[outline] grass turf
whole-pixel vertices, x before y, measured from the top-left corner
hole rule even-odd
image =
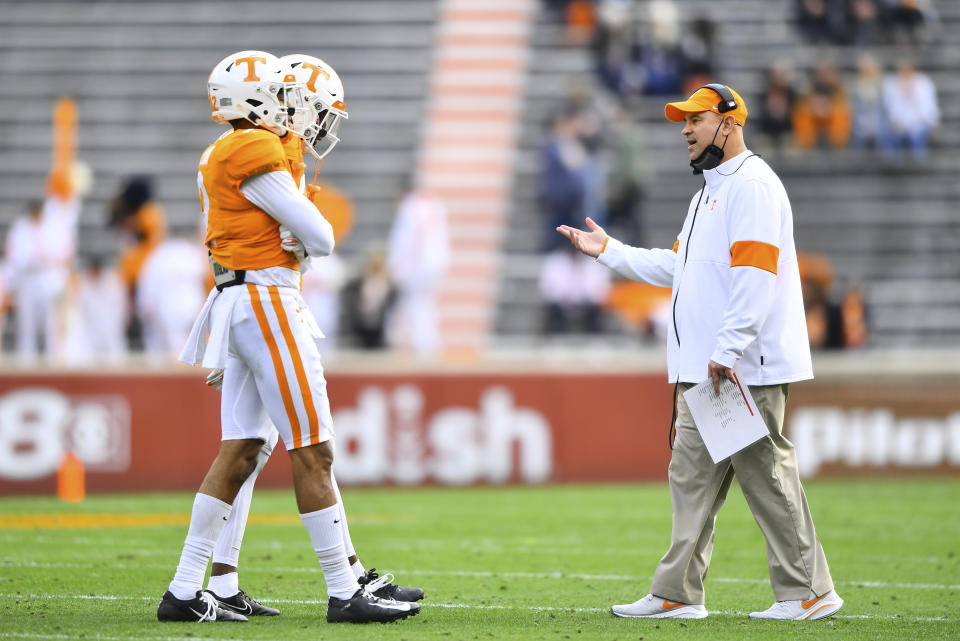
[[[943,639],[960,638],[960,480],[950,479],[811,481],[805,487],[837,588],[846,603],[838,618],[815,622],[753,622],[745,613],[770,606],[773,597],[767,580],[764,542],[736,486],[719,518],[713,563],[707,583],[707,606],[712,615],[703,621],[627,620],[610,616],[609,605],[633,601],[647,592],[652,571],[669,542],[670,504],[665,484],[431,489],[347,489],[345,495],[353,538],[364,564],[395,572],[399,583],[424,587],[428,595],[420,616],[390,625],[330,625],[325,622],[325,592],[322,576],[297,515],[291,491],[257,491],[241,559],[241,584],[251,595],[282,610],[280,618],[255,619],[245,624],[161,624],[155,621],[156,606],[175,569],[192,500],[189,494],[97,495],[80,504],[65,504],[48,497],[0,498],[0,639],[382,639],[386,640],[557,639]]]

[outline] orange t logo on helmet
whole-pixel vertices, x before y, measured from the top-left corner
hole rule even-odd
[[[259,57],[244,57],[236,60],[235,64],[239,66],[241,64],[247,64],[247,69],[248,73],[244,80],[245,81],[259,81],[260,79],[256,74],[256,70],[255,66],[257,62],[266,64],[266,59]]]
[[[314,64],[304,62],[301,67],[312,70],[311,76],[307,82],[306,85],[311,92],[316,92],[316,87],[315,82],[319,74],[323,74],[328,81],[331,77],[327,71]]]

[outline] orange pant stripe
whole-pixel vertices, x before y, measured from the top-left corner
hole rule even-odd
[[[290,391],[289,385],[278,346],[270,328],[268,320],[257,288],[254,284],[248,283],[247,287],[251,298],[251,304],[262,333],[269,349],[277,377],[281,395],[288,418],[294,442],[294,448],[301,447],[301,435],[299,421]]]
[[[319,442],[319,424],[317,412],[313,401],[311,389],[287,316],[282,304],[277,286],[268,286],[268,292],[290,355],[294,368],[308,419],[310,433],[309,440],[305,445],[312,445]]]

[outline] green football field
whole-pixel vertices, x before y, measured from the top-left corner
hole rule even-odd
[[[557,639],[656,640],[665,639],[960,639],[960,480],[945,479],[812,481],[805,488],[844,608],[832,619],[813,622],[753,622],[745,614],[771,605],[763,539],[736,486],[719,518],[713,564],[707,583],[708,618],[702,621],[620,620],[608,613],[610,604],[630,602],[646,594],[651,574],[669,539],[670,509],[666,484],[433,489],[346,489],[345,496],[352,533],[364,565],[394,572],[401,583],[422,586],[428,595],[418,617],[387,625],[332,625],[325,623],[325,586],[306,534],[297,516],[291,491],[263,490],[256,493],[241,560],[241,586],[255,597],[282,610],[282,616],[236,624],[159,624],[155,608],[175,569],[193,496],[187,493],[94,495],[81,504],[65,504],[48,497],[0,498],[0,639],[397,639]]]

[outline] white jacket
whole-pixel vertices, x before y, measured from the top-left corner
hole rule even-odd
[[[698,383],[706,379],[709,360],[737,369],[741,380],[748,385],[770,385],[810,379],[813,374],[793,231],[792,212],[786,192],[775,172],[759,157],[747,151],[704,173],[706,184],[693,198],[674,250],[632,248],[610,237],[598,260],[624,277],[672,289],[672,317],[668,339],[668,373],[670,382]]]

